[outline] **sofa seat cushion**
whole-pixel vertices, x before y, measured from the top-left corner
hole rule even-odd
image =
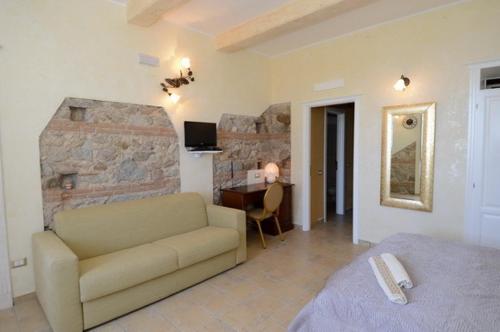
[[[176,251],[167,247],[162,247],[151,244],[145,244],[139,246],[87,259],[80,261],[80,293],[81,301],[85,302],[111,294],[156,278],[175,271],[178,269],[178,261]]]
[[[239,246],[239,233],[235,229],[211,226],[207,226],[196,230],[157,241],[152,244],[162,248],[171,248],[177,252],[179,268],[184,268],[197,263],[235,249]]]

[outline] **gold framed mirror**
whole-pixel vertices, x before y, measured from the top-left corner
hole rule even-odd
[[[434,160],[435,116],[436,103],[423,103],[411,105],[389,106],[383,108],[382,137],[381,186],[381,205],[409,209],[425,211],[432,211],[433,205]]]

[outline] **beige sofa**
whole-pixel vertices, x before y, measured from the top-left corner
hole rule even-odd
[[[90,328],[158,300],[233,267],[246,260],[246,240],[245,215],[243,211],[206,204],[200,194],[190,193],[171,195],[65,211],[55,215],[54,231],[39,232],[33,236],[33,255],[37,296],[54,332],[72,332]]]

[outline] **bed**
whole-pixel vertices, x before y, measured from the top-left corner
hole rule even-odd
[[[420,331],[451,331],[455,332],[470,331],[500,331],[500,250],[496,249],[446,242],[415,234],[398,234],[388,238],[355,259],[352,263],[338,271],[329,278],[323,290],[309,303],[304,307],[289,327],[289,331],[341,331],[345,332],[354,331]],[[404,266],[412,279],[414,287],[404,291],[408,300],[408,305],[393,304],[389,301],[378,284],[367,260],[370,256],[378,255],[384,252],[394,253]]]

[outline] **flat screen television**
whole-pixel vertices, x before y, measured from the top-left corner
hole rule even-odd
[[[185,148],[196,149],[202,149],[206,148],[208,149],[217,147],[217,137],[216,124],[214,123],[198,122],[186,121],[184,122],[185,144]]]

